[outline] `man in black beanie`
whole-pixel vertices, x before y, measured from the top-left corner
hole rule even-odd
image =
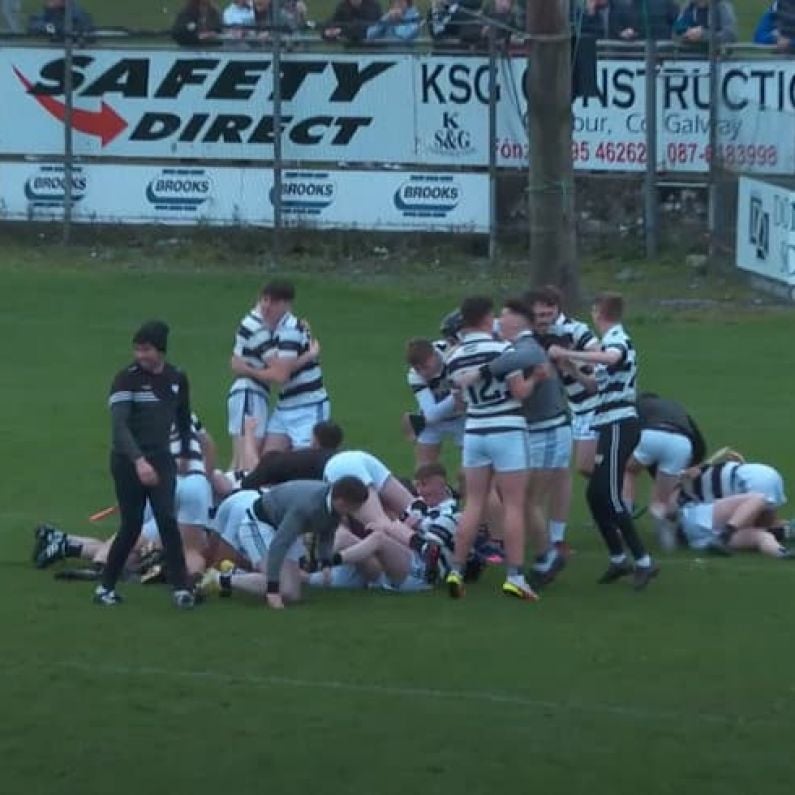
[[[174,590],[174,603],[181,608],[194,607],[194,596],[188,585],[183,549],[176,520],[174,503],[176,463],[170,451],[171,426],[176,425],[184,456],[190,451],[191,415],[188,380],[184,373],[165,360],[169,328],[164,322],[155,320],[143,324],[133,336],[134,363],[117,373],[111,387],[109,401],[112,420],[112,445],[110,466],[121,516],[121,525],[110,549],[101,584],[95,589],[94,600],[97,604],[114,605],[122,601],[114,589],[128,556],[141,532],[146,501],[150,502],[164,548],[168,574]]]

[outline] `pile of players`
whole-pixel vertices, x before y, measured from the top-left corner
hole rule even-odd
[[[549,286],[504,302],[498,315],[487,297],[472,296],[442,321],[440,340],[417,338],[406,343],[407,378],[418,407],[403,417],[404,431],[415,443],[416,469],[412,481],[400,481],[379,458],[363,450],[342,450],[343,431],[333,420],[319,360],[320,348],[307,323],[293,314],[294,288],[289,282],[273,281],[264,287],[255,306],[240,321],[230,362],[235,379],[228,396],[228,429],[234,450],[231,465],[224,473],[216,465],[215,443],[194,414],[188,454],[175,431],[171,448],[182,464],[176,487],[176,512],[188,573],[201,594],[243,592],[264,598],[272,608],[300,600],[304,586],[388,589],[400,592],[426,590],[444,580],[451,596],[460,598],[487,562],[505,561],[504,595],[532,601],[560,575],[572,552],[565,539],[572,492],[571,463],[589,482],[586,497],[611,558],[599,582],[608,584],[630,576],[636,589],[644,589],[659,571],[643,545],[632,518],[636,477],[645,469],[655,478],[649,508],[660,546],[670,551],[678,542],[726,556],[736,549],[754,549],[777,558],[790,557],[783,543],[787,530],[776,514],[785,499],[781,476],[768,465],[747,463],[727,449],[705,461],[706,445],[696,424],[680,404],[649,394],[636,395],[638,356],[622,324],[623,300],[613,293],[595,300],[592,317],[598,338],[586,324],[563,314],[560,292]],[[60,571],[61,576],[98,577],[111,542],[70,534],[45,524],[35,530],[34,561],[40,569],[66,557],[89,560],[90,568]],[[126,566],[129,573],[151,583],[167,576],[159,549],[158,529],[150,511]],[[438,459],[445,441],[462,448],[462,479],[454,489]],[[526,537],[532,545],[535,560],[525,566]]]

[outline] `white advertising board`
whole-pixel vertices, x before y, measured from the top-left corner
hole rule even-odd
[[[757,179],[744,177],[739,180],[738,211],[736,230],[736,263],[739,268],[795,288],[795,192]]]
[[[285,53],[282,76],[283,153],[286,160],[328,164],[389,163],[416,166],[485,167],[488,163],[488,62],[483,56],[385,53]],[[272,60],[269,52],[87,49],[74,54],[74,149],[78,156],[266,161],[273,158]],[[725,164],[747,173],[770,174],[795,173],[795,61],[780,59],[722,63],[719,78],[718,151]],[[599,60],[597,68],[597,96],[573,103],[573,157],[576,170],[640,172],[646,168],[645,64],[638,60]],[[62,54],[51,48],[0,47],[0,96],[4,97],[0,125],[0,155],[52,157],[63,152],[64,70]],[[664,61],[657,76],[658,147],[655,158],[659,171],[706,172],[710,163],[708,65],[707,61]],[[500,59],[498,68],[496,154],[500,166],[520,168],[527,164],[525,76],[527,60],[519,57]]]
[[[482,174],[304,170],[283,172],[282,199],[284,225],[329,228],[486,233],[489,227],[489,203],[488,176]],[[273,174],[270,169],[225,167],[172,167],[91,163],[74,168],[72,178],[74,222],[92,223],[188,224],[273,226]],[[38,163],[1,163],[0,168],[0,220],[50,220],[62,217],[65,188],[64,166]]]

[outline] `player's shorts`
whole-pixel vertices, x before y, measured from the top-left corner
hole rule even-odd
[[[203,474],[198,473],[177,476],[175,502],[177,523],[181,525],[195,525],[203,527],[208,526],[213,497],[210,483]]]
[[[680,517],[682,530],[687,540],[689,546],[693,549],[704,549],[717,537],[713,527],[713,503],[689,503],[680,508]]]
[[[677,476],[690,466],[692,455],[692,442],[684,435],[662,430],[652,429],[646,429],[641,431],[639,442],[633,453],[633,457],[645,467],[656,465],[659,472],[668,475]]]
[[[569,424],[540,431],[529,431],[529,465],[531,469],[568,469],[570,465],[572,449],[572,430]]]
[[[417,442],[421,444],[432,445],[441,444],[446,437],[450,438],[456,446],[461,447],[463,443],[465,417],[461,417],[456,419],[446,420],[441,422],[426,426],[423,430],[417,437]]]
[[[265,394],[256,390],[244,388],[234,390],[229,393],[227,401],[228,421],[228,432],[230,436],[243,436],[245,430],[244,423],[246,417],[255,417],[257,421],[255,436],[258,440],[264,438],[268,422],[268,399]]]
[[[331,567],[331,581],[329,585],[326,585],[321,571],[312,572],[309,576],[308,581],[309,586],[314,587],[324,587],[344,589],[363,589],[368,586],[368,582],[355,565],[349,564],[343,564]]]
[[[229,544],[236,547],[236,531],[255,501],[260,497],[260,492],[255,490],[241,490],[231,494],[220,502],[214,516],[210,522],[210,529],[217,533]]]
[[[409,573],[403,581],[399,583],[390,583],[385,576],[380,586],[382,589],[394,592],[406,593],[424,591],[430,590],[432,586],[425,580],[425,563],[417,552],[412,551],[412,556]]]
[[[578,414],[572,413],[571,425],[573,441],[596,441],[598,438],[598,429],[592,428],[592,423],[594,416],[594,411]]]
[[[462,467],[467,468],[491,467],[495,472],[508,472],[528,470],[530,461],[528,432],[523,429],[517,429],[484,434],[465,433],[463,446]]]
[[[293,449],[309,448],[312,444],[313,432],[315,424],[330,419],[330,403],[328,399],[311,405],[292,408],[277,407],[267,424],[267,434],[284,435],[289,437]]]
[[[276,533],[275,528],[257,519],[249,510],[237,530],[237,544],[233,545],[247,557],[253,567],[257,568],[267,556],[268,551]],[[301,558],[306,556],[306,549],[301,538],[295,540],[288,550],[284,560],[294,561],[297,565]]]
[[[784,490],[783,480],[778,471],[768,465],[757,463],[741,464],[736,471],[737,492],[745,494],[753,492],[763,494],[770,508],[778,508],[785,504],[787,500]]]
[[[344,477],[351,476],[358,478],[368,487],[372,486],[376,491],[380,491],[391,476],[390,470],[376,457],[363,451],[343,451],[332,456],[326,464],[324,471],[324,480],[332,484]]]

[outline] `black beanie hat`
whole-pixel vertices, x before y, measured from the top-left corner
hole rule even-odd
[[[169,331],[169,327],[165,322],[157,320],[153,320],[145,323],[136,331],[133,337],[133,345],[150,344],[158,350],[165,353],[167,349],[167,343]]]

